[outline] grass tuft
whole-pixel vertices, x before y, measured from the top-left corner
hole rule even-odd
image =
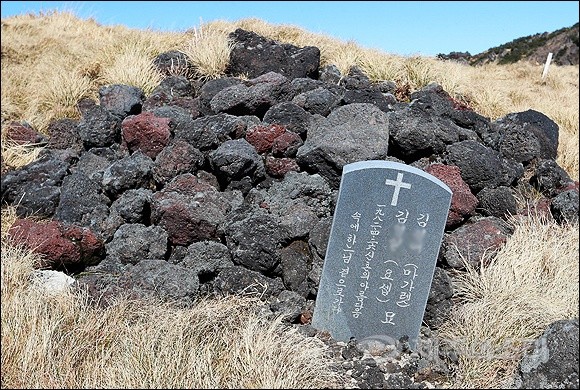
[[[10,140],[5,140],[3,139],[1,143],[1,148],[2,158],[7,167],[12,169],[24,166],[36,160],[43,147],[35,144],[30,144],[22,145]]]
[[[459,304],[449,319],[439,330],[441,337],[459,353],[459,374],[456,385],[463,388],[477,388],[500,387],[507,385],[519,362],[523,351],[535,338],[539,337],[551,322],[562,319],[578,317],[579,275],[578,225],[561,225],[536,215],[511,219],[515,232],[487,266],[477,271],[465,261],[467,272],[454,275],[454,287]]]
[[[233,43],[228,38],[227,34],[219,28],[219,25],[213,25],[203,25],[190,31],[190,37],[182,52],[188,57],[197,73],[197,76],[203,79],[215,79],[224,75],[229,62],[230,53],[233,48]]]

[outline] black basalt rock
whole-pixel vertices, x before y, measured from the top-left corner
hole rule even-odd
[[[282,44],[242,29],[238,29],[230,34],[230,39],[236,42],[231,53],[227,73],[234,75],[245,74],[251,78],[256,77],[271,71],[279,73],[289,78],[308,77],[317,78],[320,59],[320,49],[310,46],[301,48],[288,44]]]
[[[532,350],[528,351],[521,361],[515,383],[515,388],[531,389],[536,388],[552,389],[563,388],[573,389],[579,387],[579,354],[578,350],[579,336],[579,330],[578,319],[556,321],[548,326],[543,335],[536,340]]]
[[[16,170],[7,172],[1,179],[1,186],[2,200],[7,203],[16,205],[16,212],[18,216],[23,217],[34,215],[45,217],[51,217],[54,213],[58,205],[61,191],[60,187],[69,167],[69,163],[61,160],[49,152],[45,154],[35,161],[26,166]]]
[[[461,171],[461,176],[468,185],[475,194],[486,187],[493,188],[500,186],[509,186],[522,176],[524,172],[523,166],[521,164],[502,158],[498,152],[481,144],[473,140],[466,140],[447,146],[447,154],[446,159],[451,165],[455,165],[459,167]]]
[[[121,130],[121,124],[122,118],[112,113],[104,107],[94,104],[86,104],[86,106],[82,111],[83,115],[77,127],[79,135],[86,149],[93,147],[101,147],[108,146],[120,140]]]
[[[559,129],[558,125],[545,115],[535,110],[528,110],[523,112],[509,114],[502,118],[496,121],[501,135],[501,141],[499,142],[498,149],[503,156],[507,157],[526,164],[535,159],[555,159],[557,155],[558,145]]]

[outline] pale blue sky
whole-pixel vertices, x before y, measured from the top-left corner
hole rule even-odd
[[[429,56],[452,51],[468,51],[473,55],[520,37],[565,28],[579,22],[579,1],[340,1],[115,1],[1,1],[1,18],[24,13],[63,9],[70,10],[82,18],[92,17],[102,25],[125,25],[132,28],[181,31],[198,26],[201,20],[207,22],[218,19],[233,21],[245,18],[256,17],[274,24],[291,24],[316,33],[323,33],[344,41],[352,40],[367,48],[376,48],[392,53],[404,55],[419,54]]]

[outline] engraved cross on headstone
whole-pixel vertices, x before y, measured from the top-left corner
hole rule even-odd
[[[370,337],[390,338],[396,340],[408,335],[409,345],[413,350],[416,346],[451,200],[451,191],[443,182],[421,170],[404,164],[386,161],[364,161],[344,166],[340,188],[316,302],[312,323],[315,328],[328,331],[338,341],[348,341],[352,336],[360,340]]]
[[[397,179],[396,181],[388,179],[386,179],[385,184],[387,185],[391,185],[395,187],[394,190],[392,198],[391,203],[392,206],[396,206],[398,202],[399,193],[401,188],[410,189],[411,189],[411,184],[403,182],[403,173],[399,172],[398,174],[397,172]]]

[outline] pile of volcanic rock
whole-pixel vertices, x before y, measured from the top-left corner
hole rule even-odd
[[[138,299],[152,295],[188,306],[202,295],[245,294],[258,296],[269,303],[272,313],[284,313],[287,322],[308,327],[322,267],[343,165],[362,160],[391,160],[413,165],[443,180],[453,191],[452,203],[424,320],[431,329],[437,329],[452,306],[451,273],[464,267],[463,258],[478,267],[503,244],[513,231],[506,221],[509,215],[538,213],[562,223],[578,223],[578,185],[555,161],[558,144],[558,126],[542,113],[532,110],[510,114],[494,122],[456,103],[437,83],[411,94],[409,102],[398,101],[393,94],[396,86],[391,80],[373,84],[357,67],[344,76],[332,65],[320,68],[320,51],[314,47],[301,48],[272,41],[247,31],[237,30],[230,36],[236,42],[226,77],[203,81],[172,75],[176,65],[193,70],[185,55],[174,50],[156,57],[154,64],[167,75],[148,97],[137,87],[110,84],[99,89],[99,103],[85,98],[78,103],[81,119],[60,119],[49,124],[47,137],[39,134],[27,123],[10,123],[6,136],[19,143],[42,143],[46,146],[34,162],[15,170],[2,170],[1,201],[15,206],[19,218],[8,233],[11,243],[25,245],[44,255],[38,268],[65,271],[103,305],[121,294]],[[446,373],[440,359],[428,360],[401,381],[401,387],[422,386],[417,372]],[[518,201],[521,194],[534,191],[541,195],[531,209]],[[386,377],[376,374],[371,385],[353,374],[359,386],[379,387]],[[394,373],[408,372],[391,365]],[[385,386],[397,386],[395,378]]]

